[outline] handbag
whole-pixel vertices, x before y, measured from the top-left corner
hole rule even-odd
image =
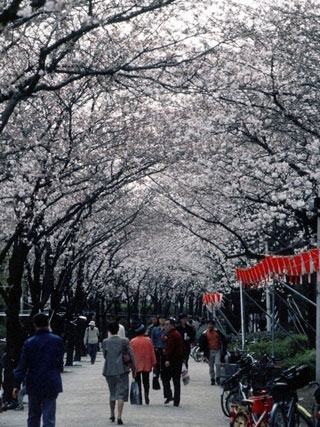
[[[159,380],[157,377],[157,376],[154,375],[153,377],[152,386],[153,390],[160,390],[161,388]]]
[[[130,356],[125,347],[126,342],[124,341],[126,340],[122,340],[122,357],[124,365],[128,366],[128,368],[131,368],[131,360]]]
[[[189,377],[188,371],[186,367],[185,363],[183,363],[181,373],[181,377],[184,385],[185,385],[189,384],[190,380],[190,375]]]
[[[130,403],[134,405],[134,404],[138,405],[142,404],[142,399],[141,399],[139,387],[137,382],[136,381],[132,381],[131,383],[130,392]]]

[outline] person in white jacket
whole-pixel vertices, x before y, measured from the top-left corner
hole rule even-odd
[[[96,356],[98,348],[99,336],[99,329],[95,326],[95,322],[90,320],[89,325],[86,329],[84,337],[84,344],[87,348],[88,353],[91,359],[91,364],[95,363]]]
[[[116,318],[116,321],[119,325],[119,329],[117,335],[122,338],[126,338],[125,328],[120,322],[120,318]],[[110,331],[108,331],[108,338],[112,337],[111,336]]]

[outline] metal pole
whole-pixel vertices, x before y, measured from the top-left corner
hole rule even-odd
[[[303,346],[295,339],[293,334],[289,332],[283,327],[279,323],[279,327],[283,332],[286,335],[293,341],[294,341],[297,346],[298,347],[302,350],[304,350]],[[254,300],[248,293],[244,291],[244,294],[246,297],[248,299],[262,311],[263,311],[263,307]]]
[[[241,332],[242,346],[242,350],[245,350],[245,333],[244,314],[244,307],[243,294],[243,290],[241,282],[240,285],[240,299],[241,317]]]
[[[275,281],[273,281],[272,284],[272,327],[271,331],[272,341],[272,356],[274,359],[275,351],[274,345],[275,335]]]
[[[317,305],[316,314],[316,381],[320,383],[320,273],[318,270],[317,275],[317,294],[316,301]],[[318,196],[316,200],[317,223],[317,247],[320,252],[320,202],[320,187],[318,190]]]
[[[266,302],[267,324],[267,331],[270,332],[271,330],[271,306],[270,289],[270,285],[267,284],[266,287]]]
[[[302,294],[297,291],[283,282],[280,282],[280,284],[289,290],[294,293],[307,302],[312,305],[316,307],[318,305],[315,303],[311,300],[306,297]]]
[[[266,294],[265,292],[266,298],[266,311],[267,315],[266,322],[266,328],[269,333],[271,330],[271,305],[270,290],[270,286],[267,282],[266,287]],[[267,256],[269,253],[268,241],[265,244],[265,250]]]
[[[237,335],[238,335],[238,332],[237,331],[233,326],[229,320],[220,308],[217,308],[217,312],[222,316],[232,331]]]

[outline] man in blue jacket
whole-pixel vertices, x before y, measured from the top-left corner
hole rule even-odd
[[[62,392],[62,383],[60,374],[63,369],[63,363],[64,347],[62,339],[49,331],[49,321],[48,316],[43,313],[39,313],[34,316],[33,321],[35,329],[35,335],[28,339],[24,344],[20,360],[18,365],[14,372],[14,381],[13,398],[17,397],[22,381],[26,378],[26,391],[29,398],[28,427],[40,427],[41,414],[43,418],[43,425],[47,427],[55,427],[56,401],[58,393]]]

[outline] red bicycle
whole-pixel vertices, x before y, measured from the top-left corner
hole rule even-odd
[[[267,427],[269,422],[270,413],[272,406],[272,397],[266,394],[262,394],[264,395],[250,397],[250,399],[243,400],[240,405],[232,405],[232,409],[230,417],[230,427]]]

